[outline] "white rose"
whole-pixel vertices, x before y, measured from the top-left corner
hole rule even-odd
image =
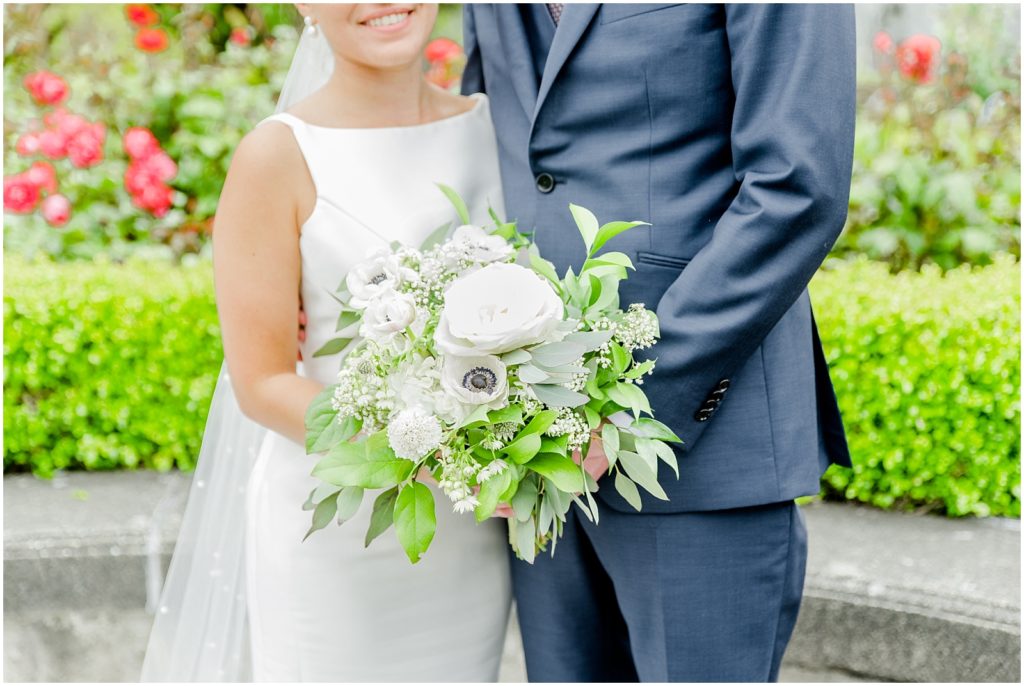
[[[481,228],[474,225],[466,225],[457,226],[452,236],[452,242],[463,245],[469,258],[477,262],[486,263],[504,260],[513,255],[514,249],[504,238],[490,234]]]
[[[371,253],[367,259],[353,267],[346,277],[346,285],[351,296],[349,303],[352,307],[361,309],[366,307],[369,303],[387,293],[394,292],[403,281],[403,270],[397,258],[387,249],[381,249]]]
[[[435,342],[440,350],[451,355],[472,356],[483,354],[499,354],[551,339],[564,314],[562,301],[547,281],[529,269],[515,264],[494,263],[452,282],[445,294],[445,302],[435,334]]]
[[[472,356],[445,356],[441,379],[441,386],[460,402],[472,405],[488,405],[493,409],[499,409],[507,404],[508,390],[506,366],[494,355]]]
[[[387,341],[413,323],[417,317],[417,310],[413,297],[408,294],[391,292],[382,295],[369,303],[363,313],[359,334],[365,338],[381,342]]]

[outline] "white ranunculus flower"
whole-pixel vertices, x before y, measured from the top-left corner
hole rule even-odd
[[[409,294],[390,292],[370,301],[363,313],[360,329],[360,335],[366,338],[380,342],[389,341],[393,336],[412,324],[417,319],[417,310],[414,298]]]
[[[504,238],[490,234],[480,227],[468,224],[457,227],[453,233],[451,240],[454,244],[464,244],[468,258],[478,262],[486,263],[504,260],[513,255],[514,249]]]
[[[468,357],[464,356],[445,356],[441,378],[441,384],[444,389],[461,402],[473,405],[487,405],[494,409],[498,409],[507,405],[508,389],[506,367],[496,356],[490,355]]]
[[[346,277],[346,285],[351,296],[349,303],[352,307],[361,309],[366,307],[369,303],[387,293],[394,292],[403,281],[404,272],[397,257],[386,248],[382,248],[370,254],[367,259],[353,267]]]
[[[452,282],[445,294],[445,302],[435,334],[435,342],[440,350],[451,355],[476,356],[483,354],[499,354],[551,339],[564,315],[563,303],[548,282],[531,270],[515,264],[494,263]]]

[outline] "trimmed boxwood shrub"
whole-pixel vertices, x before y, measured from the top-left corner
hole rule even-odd
[[[44,477],[57,469],[192,468],[200,445],[208,407],[222,356],[209,264],[186,267],[154,262],[119,265],[95,263],[26,263],[8,258],[4,262],[4,471],[29,469]]]
[[[871,262],[831,263],[812,282],[812,298],[856,463],[853,469],[832,468],[822,481],[825,497],[863,501],[886,509],[923,507],[956,515],[1020,515],[1020,265],[1010,259],[987,267],[891,275],[885,265]],[[5,259],[4,326],[5,332],[4,471],[30,470],[45,477],[56,469],[191,468],[200,446],[205,417],[222,356],[209,263],[181,267],[159,264],[31,264]]]
[[[827,496],[867,502],[883,508],[907,509],[922,506],[955,515],[1020,515],[1020,264],[1005,258],[986,268],[962,267],[942,275],[936,267],[893,275],[881,264],[863,260],[818,273],[811,285],[812,300],[848,435],[855,468],[830,470],[822,481]]]

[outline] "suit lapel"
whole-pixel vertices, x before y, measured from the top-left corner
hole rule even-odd
[[[498,17],[497,25],[501,27],[500,38],[508,66],[513,89],[521,103],[528,118],[532,119],[536,107],[538,88],[535,72],[533,57],[518,6],[513,3],[493,5]]]
[[[600,7],[598,3],[578,4],[570,4],[566,3],[546,61],[538,95],[532,117],[535,122],[555,79]]]

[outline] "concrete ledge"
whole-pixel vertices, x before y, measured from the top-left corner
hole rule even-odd
[[[810,554],[803,607],[783,668],[783,681],[1020,681],[1020,522],[1016,520],[950,520],[937,517],[894,514],[850,505],[816,504],[804,507],[810,538]],[[187,475],[119,472],[99,474],[74,473],[46,482],[22,475],[4,478],[4,667],[7,681],[135,681],[148,630],[147,584],[154,590],[172,551],[189,483]],[[523,679],[521,651],[516,630],[509,637],[502,678],[515,681]]]

